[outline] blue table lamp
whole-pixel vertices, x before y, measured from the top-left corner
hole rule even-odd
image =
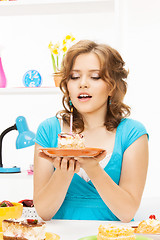
[[[18,116],[16,120],[16,124],[15,124],[12,126],[3,131],[0,136],[0,173],[17,173],[21,172],[20,168],[18,167],[7,168],[3,168],[2,159],[2,141],[4,136],[9,132],[13,130],[18,130],[19,134],[16,140],[16,148],[19,149],[31,146],[35,144],[34,140],[35,138],[35,134],[29,130],[26,120],[23,116]]]

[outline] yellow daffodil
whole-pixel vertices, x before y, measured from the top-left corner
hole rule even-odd
[[[75,39],[73,36],[71,39],[72,42],[76,40]]]
[[[55,44],[54,47],[54,48],[58,48],[56,49],[60,48],[60,43],[59,42]]]
[[[52,50],[53,45],[51,41],[48,46],[49,49]]]
[[[64,47],[62,49],[63,52],[66,53],[67,49],[66,45],[64,45]]]
[[[66,40],[70,40],[72,36],[70,35],[66,35]]]
[[[63,44],[64,46],[67,42],[66,39],[63,39]]]
[[[56,55],[58,55],[58,53],[59,53],[57,48],[54,48],[54,50],[53,48],[51,52]]]
[[[54,44],[50,41],[49,45],[48,46],[49,49],[51,53],[51,57],[53,66],[54,72],[58,72],[60,68],[61,65],[60,65],[68,49],[73,41],[75,41],[75,38],[70,34],[68,34],[63,40],[61,44],[58,41],[57,43],[53,45]]]

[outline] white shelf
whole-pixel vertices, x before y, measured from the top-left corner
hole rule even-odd
[[[19,173],[1,173],[0,176],[1,181],[3,179],[4,180],[5,179],[9,180],[7,179],[20,179],[18,178],[23,179],[21,178],[25,179],[29,179],[27,178],[32,179],[33,179],[33,175],[29,175],[28,176],[27,171],[23,171]]]
[[[16,94],[23,95],[40,94],[62,94],[59,88],[57,87],[52,87],[54,88],[49,87],[43,88],[44,87],[31,88],[27,88],[23,87],[25,88],[0,88],[0,95],[18,95]]]
[[[67,1],[63,0],[50,0],[29,1],[20,1],[16,0],[18,1],[4,1],[0,2],[0,16],[12,16],[31,15],[35,14],[33,15],[56,14],[67,14],[80,13],[109,12],[113,12],[114,10],[114,4],[115,0],[78,0],[80,1],[74,0]]]

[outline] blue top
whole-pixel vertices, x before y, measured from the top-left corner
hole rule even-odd
[[[75,173],[69,187],[64,201],[60,208],[54,216],[53,219],[59,219],[82,220],[105,220],[118,221],[119,219],[114,215],[101,198],[99,194],[94,186],[91,181],[87,182]],[[112,155],[108,163],[104,169],[107,173],[117,185],[119,184],[121,173],[122,159],[123,161],[123,154],[128,147],[137,139],[144,134],[148,135],[146,130],[144,126],[139,122],[132,119],[128,119],[126,118],[121,121],[117,128],[114,147]],[[48,119],[41,123],[37,131],[36,138],[36,142],[40,145],[45,148],[52,147],[57,147],[58,143],[58,135],[61,131],[59,120],[55,117],[53,117]],[[52,193],[55,194],[55,198],[57,193]]]

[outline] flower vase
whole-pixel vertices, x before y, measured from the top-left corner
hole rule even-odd
[[[59,75],[54,74],[54,79],[55,87],[59,87],[60,86],[61,78]]]
[[[3,68],[1,58],[0,56],[0,88],[5,88],[7,83],[5,74]]]

